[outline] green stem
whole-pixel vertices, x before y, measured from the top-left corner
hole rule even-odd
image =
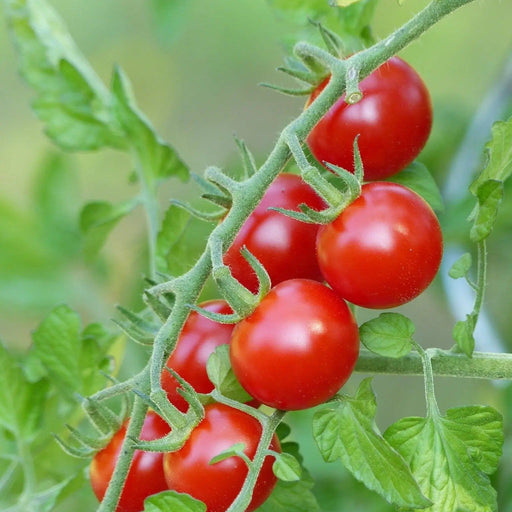
[[[422,361],[424,375],[425,393],[428,417],[433,418],[439,417],[440,413],[435,395],[434,376],[432,365],[432,358],[433,354],[424,350],[419,344],[413,341],[413,344]]]
[[[261,437],[254,457],[250,465],[248,473],[241,490],[237,497],[225,512],[242,512],[246,510],[250,503],[252,498],[252,494],[259,474],[265,460],[265,457],[268,456],[268,450],[275,431],[285,414],[285,411],[275,410],[271,417],[267,417],[267,421],[261,422],[263,428]]]
[[[122,445],[120,455],[109,485],[104,497],[98,509],[98,512],[108,512],[116,510],[124,484],[126,480],[135,449],[130,439],[133,438],[139,438],[144,422],[145,417],[147,410],[147,405],[138,397],[135,398],[132,413]]]
[[[477,279],[476,286],[476,293],[475,302],[472,314],[477,318],[481,310],[484,298],[487,278],[487,253],[486,240],[484,239],[478,243]]]
[[[141,186],[141,196],[146,216],[148,229],[147,228],[148,246],[149,276],[154,280],[157,274],[156,263],[156,251],[157,239],[160,223],[160,210],[157,197],[156,183],[154,179],[148,178],[149,172],[147,172],[138,154],[135,154],[136,168],[137,175]]]
[[[433,348],[426,351],[430,356],[433,373],[437,376],[464,378],[471,378],[496,380],[500,379],[507,380],[512,380],[512,354],[504,353],[490,353],[474,352],[471,359],[464,354]],[[423,366],[421,356],[416,352],[412,352],[401,358],[393,358],[380,356],[364,349],[360,353],[355,371],[361,373],[423,376]]]
[[[26,508],[27,512],[35,512],[31,505],[31,509],[27,508],[31,502],[36,489],[36,480],[33,456],[25,439],[22,433],[17,433],[16,438],[17,448],[20,464],[22,468],[24,481],[23,486],[23,492],[21,496],[19,505]]]

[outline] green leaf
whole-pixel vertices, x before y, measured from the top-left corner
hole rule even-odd
[[[30,383],[25,376],[22,368],[0,340],[0,426],[15,435],[29,439],[36,433],[43,413],[48,389],[47,382],[43,380],[36,383]]]
[[[242,402],[250,401],[252,398],[242,387],[236,378],[232,369],[229,357],[229,347],[226,343],[217,347],[207,360],[207,369],[208,377],[218,390],[226,397]]]
[[[433,210],[440,211],[444,211],[444,205],[441,193],[434,179],[426,166],[419,162],[414,162],[397,174],[391,177],[386,180],[404,185],[418,194],[430,205]]]
[[[487,180],[480,185],[476,192],[478,202],[470,216],[469,220],[473,222],[470,232],[470,239],[474,242],[479,242],[488,237],[492,230],[496,221],[499,206],[502,201],[504,193],[504,186],[503,182],[494,180]]]
[[[45,123],[45,132],[61,147],[68,150],[92,150],[107,146],[118,148],[124,147],[122,133],[113,119],[111,114],[109,93],[77,48],[62,21],[51,7],[43,0],[4,0],[4,6],[8,23],[14,42],[19,52],[20,72],[29,85],[35,89],[37,96],[33,104],[34,109],[39,118]]]
[[[426,418],[413,417],[401,419],[386,431],[385,438],[399,451],[409,464],[424,494],[432,501],[433,505],[424,511],[428,512],[465,511],[478,512],[493,512],[497,511],[496,492],[492,487],[489,477],[496,470],[501,453],[503,440],[502,417],[495,409],[485,406],[472,406],[449,409],[445,416],[436,415]]]
[[[276,476],[281,480],[289,482],[296,481],[300,480],[302,472],[301,464],[294,456],[289,453],[280,453],[275,455],[275,460],[273,466],[273,471]]]
[[[157,239],[156,260],[157,268],[160,272],[176,276],[181,274],[184,264],[186,247],[181,242],[184,235],[191,222],[191,215],[183,209],[175,205],[170,205],[165,214]]]
[[[413,345],[413,341],[412,337],[415,331],[415,327],[411,320],[399,313],[382,313],[377,317],[362,324],[359,329],[360,339],[363,344],[370,350],[375,353],[387,357],[392,357],[396,358],[403,357],[411,351]]]
[[[82,210],[80,217],[80,226],[83,236],[83,249],[85,256],[89,259],[94,258],[105,242],[109,234],[121,219],[133,210],[138,203],[138,200],[129,200],[116,205],[103,201],[97,201],[86,204]]]
[[[34,348],[36,354],[43,363],[51,379],[65,392],[71,393],[80,389],[81,379],[80,357],[81,353],[81,321],[77,314],[68,307],[63,305],[56,308],[44,319],[33,334]]]
[[[230,447],[224,450],[212,458],[209,462],[210,465],[212,465],[225,460],[232,457],[239,457],[245,460],[247,456],[245,455],[244,451],[246,447],[245,443],[242,442],[234,444]]]
[[[186,494],[178,493],[174,491],[165,491],[149,497],[144,502],[144,512],[206,512],[206,505]]]
[[[69,495],[86,486],[87,480],[82,470],[79,473],[72,477],[64,480],[50,487],[35,494],[32,499],[33,510],[37,510],[37,512],[52,512],[58,504]]]
[[[332,5],[338,7],[346,7],[357,2],[362,1],[360,0],[330,0],[330,5]]]
[[[132,146],[136,151],[148,183],[173,176],[177,177],[184,181],[188,179],[189,175],[188,169],[173,148],[161,140],[150,123],[136,105],[128,79],[120,68],[116,68],[113,79],[112,90],[115,99],[114,112],[118,121],[123,128],[126,135]]]
[[[465,320],[461,320],[456,323],[453,329],[452,335],[457,344],[458,348],[469,357],[472,357],[475,345],[474,332],[478,316],[475,314],[468,314]]]
[[[300,480],[288,482],[279,479],[270,497],[256,510],[259,512],[319,512],[320,508],[312,491],[314,483],[311,477],[307,471],[303,469]]]
[[[454,279],[462,278],[467,276],[470,269],[472,265],[472,258],[470,253],[464,253],[452,266],[449,271],[449,276]]]
[[[499,121],[494,124],[492,128],[492,138],[486,145],[485,149],[487,157],[487,162],[484,169],[471,185],[470,190],[473,195],[477,196],[479,188],[486,182],[490,180],[504,182],[512,173],[512,117],[505,121]]]
[[[354,398],[345,397],[332,408],[320,410],[315,415],[313,421],[313,436],[325,461],[330,462],[340,459],[346,468],[360,481],[394,505],[413,509],[427,507],[431,503],[424,497],[404,460],[381,435],[376,428],[374,420],[376,408],[375,397],[371,388],[371,379],[364,379],[361,384]]]

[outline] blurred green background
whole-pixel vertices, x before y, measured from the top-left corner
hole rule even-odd
[[[65,20],[77,43],[101,78],[109,84],[113,65],[118,63],[130,77],[138,103],[163,138],[174,146],[193,172],[201,173],[207,165],[232,166],[236,156],[233,134],[244,139],[260,161],[269,152],[280,130],[301,111],[305,100],[286,97],[258,86],[258,82],[290,83],[274,70],[284,61],[286,43],[296,29],[291,21],[276,17],[264,0],[209,1],[185,0],[150,1],[124,0],[94,1],[56,0],[52,3]],[[24,347],[30,343],[30,333],[55,305],[64,302],[80,312],[85,322],[93,320],[108,321],[114,314],[114,304],[137,305],[145,268],[144,217],[139,210],[117,226],[101,253],[100,261],[85,262],[80,250],[78,215],[81,205],[90,200],[122,200],[134,194],[129,181],[130,163],[124,155],[113,151],[85,154],[61,154],[43,134],[41,124],[28,108],[33,94],[17,75],[15,54],[3,22],[0,26],[0,260],[0,336],[9,346]],[[512,48],[512,3],[479,0],[442,21],[401,54],[421,73],[430,90],[434,101],[435,122],[432,136],[421,158],[442,184],[467,123],[498,76]],[[291,414],[296,438],[308,440],[303,450],[312,473],[321,479],[316,489],[326,512],[365,506],[366,511],[388,510],[345,475],[340,465],[324,467],[311,444],[307,414]],[[511,251],[510,198],[506,198],[501,231],[494,234],[490,246],[490,285],[486,303],[504,341],[511,339],[510,291],[512,287]],[[424,295],[403,309],[417,324],[416,340],[426,346],[450,347],[453,320],[438,281]],[[424,414],[423,384],[418,377],[375,377],[379,407],[377,421],[382,430],[401,416]],[[441,409],[469,403],[488,403],[505,412],[508,390],[493,383],[451,379],[436,379]],[[380,0],[373,26],[375,37],[382,38],[425,5],[426,1],[408,0],[400,7],[396,1]],[[162,191],[163,205],[172,197],[190,196],[196,189],[174,181]],[[88,491],[79,510],[90,510],[95,502]],[[52,224],[41,222],[42,212],[53,212]],[[353,392],[361,377],[355,375],[346,388]],[[512,510],[504,501],[500,510]],[[53,189],[52,180],[61,183]]]

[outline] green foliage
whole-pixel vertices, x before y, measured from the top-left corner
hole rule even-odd
[[[415,330],[414,324],[406,317],[398,313],[383,313],[379,316],[362,324],[359,329],[361,342],[370,350],[375,353],[387,357],[393,357],[397,358],[402,357],[410,352],[413,346],[412,336]]]
[[[166,491],[150,497],[144,501],[144,512],[166,512],[170,510],[174,512],[206,512],[206,505],[199,501],[194,499],[187,495],[174,492],[175,491]]]
[[[218,390],[226,397],[243,402],[247,402],[252,398],[242,387],[236,378],[232,369],[229,357],[229,345],[219,345],[208,359],[207,366],[208,377]]]
[[[388,501],[400,507],[423,508],[430,503],[422,494],[409,469],[404,460],[379,433],[374,422],[376,407],[375,397],[371,388],[371,379],[365,379],[361,384],[354,398],[343,396],[333,404],[334,408],[324,409],[315,414],[313,425],[313,434],[323,457],[328,463],[340,459],[349,471],[369,488],[377,492]]]
[[[385,437],[401,454],[410,465],[413,473],[423,492],[434,504],[425,510],[429,512],[444,512],[448,510],[469,510],[477,512],[490,512],[496,510],[496,491],[492,488],[489,475],[495,472],[500,457],[503,440],[502,416],[491,407],[477,406],[449,409],[444,417],[437,414],[424,418],[405,418],[392,425],[385,433]]]
[[[439,211],[443,211],[444,207],[443,200],[439,189],[431,174],[424,165],[416,161],[400,172],[387,180],[404,185],[417,193],[431,206],[433,210]]]

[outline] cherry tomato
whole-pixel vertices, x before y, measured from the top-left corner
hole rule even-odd
[[[271,207],[278,207],[299,212],[298,206],[303,203],[316,210],[321,210],[326,204],[300,176],[282,172],[274,181],[267,190],[259,204],[244,224],[224,257],[224,263],[230,267],[234,277],[253,292],[257,291],[257,281],[255,273],[240,253],[240,249],[245,245],[249,250],[264,266],[269,273],[272,285],[291,278],[301,277],[317,280],[322,279],[315,255],[315,242],[318,225],[304,223],[290,218],[278,212],[267,209]]]
[[[190,384],[198,393],[209,393],[214,387],[208,377],[206,369],[207,360],[217,346],[229,343],[234,325],[228,324],[222,324],[208,319],[192,310],[183,328],[174,351],[168,359],[166,366],[174,370]],[[183,412],[187,411],[188,403],[178,392],[179,384],[165,368],[161,376],[162,387],[167,393],[170,402]],[[200,307],[212,312],[224,314],[231,314],[232,310],[225,300],[213,300],[202,303]]]
[[[438,270],[442,255],[442,234],[436,215],[427,203],[416,193],[401,185],[388,182],[377,182],[363,185],[361,196],[352,203],[331,223],[324,226],[318,231],[317,250],[319,263],[326,281],[340,296],[357,305],[369,308],[391,308],[405,303],[416,297],[428,287]]]
[[[321,163],[328,162],[353,172],[353,144],[355,137],[359,134],[358,144],[363,164],[365,181],[379,180],[391,176],[404,168],[413,161],[423,148],[430,134],[432,123],[432,107],[429,93],[421,78],[411,66],[398,57],[392,57],[358,84],[364,97],[357,103],[349,105],[345,101],[345,94],[338,100],[312,130],[307,139],[307,143],[312,153]],[[329,76],[313,92],[308,102],[307,106],[319,95],[329,81]]]
[[[234,330],[230,348],[230,357],[234,373],[246,391],[263,404],[283,410],[295,410],[308,408],[322,403],[333,396],[348,379],[354,368],[359,352],[358,327],[345,301],[321,283],[304,279],[295,279],[282,282],[273,288],[263,299],[252,314],[237,324]]]
[[[167,490],[163,469],[163,453],[147,452],[136,450],[133,459],[117,508],[115,512],[139,512],[144,510],[144,500],[149,496]],[[127,422],[125,422],[121,428],[116,432],[107,446],[95,455],[90,467],[90,479],[93,490],[99,501],[103,499],[120,454],[121,446],[126,434]],[[170,426],[154,412],[149,411],[146,416],[141,434],[141,440],[152,440],[161,438],[170,432]]]
[[[172,490],[188,494],[206,504],[208,512],[225,512],[240,492],[248,471],[247,464],[239,457],[233,456],[211,465],[211,459],[239,442],[245,445],[244,452],[251,460],[254,456],[262,433],[262,427],[258,420],[243,412],[225,405],[216,403],[205,406],[205,416],[181,449],[164,455],[164,471],[168,486]],[[246,512],[254,511],[266,500],[275,486],[276,480],[272,470],[273,458],[266,457],[255,486],[252,500]],[[280,453],[280,444],[275,434],[269,448]]]

